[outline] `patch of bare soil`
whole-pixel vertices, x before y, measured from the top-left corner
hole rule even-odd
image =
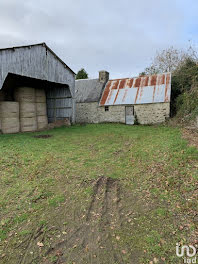
[[[44,139],[52,137],[52,135],[38,135],[36,136],[32,136],[35,138],[43,138]]]
[[[198,148],[198,130],[196,129],[185,128],[183,129],[182,130],[183,138],[187,140],[188,141],[190,146],[194,146],[194,147]]]
[[[121,264],[125,263],[136,264],[139,256],[138,256],[128,248],[122,249],[118,243],[119,238],[115,234],[115,230],[119,230],[127,221],[126,214],[122,213],[124,201],[122,201],[119,181],[115,179],[104,177],[100,177],[94,184],[93,192],[91,200],[85,214],[79,217],[79,219],[74,219],[75,223],[74,227],[70,228],[64,236],[60,236],[54,235],[52,243],[49,240],[49,245],[46,249],[47,237],[50,233],[48,229],[46,235],[42,228],[38,229],[35,233],[30,236],[28,241],[23,244],[24,249],[23,254],[17,264],[26,264],[35,263],[50,264],[54,263],[59,264],[79,263],[100,264]],[[37,248],[37,253],[30,256],[30,251],[35,252],[35,250],[32,246],[34,242],[34,246],[38,240],[39,241],[40,251],[39,253]],[[58,226],[52,228],[55,235],[57,228],[63,229]],[[125,262],[126,255],[129,262]],[[45,244],[45,250],[43,250],[43,244]]]

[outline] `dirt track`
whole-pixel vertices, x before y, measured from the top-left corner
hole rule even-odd
[[[130,256],[129,250],[122,250],[115,241],[120,239],[119,236],[115,236],[114,231],[115,229],[119,229],[126,220],[122,212],[123,208],[122,200],[120,194],[121,190],[120,189],[119,181],[111,178],[101,177],[94,183],[92,198],[85,215],[83,215],[83,221],[81,221],[76,229],[71,229],[70,233],[67,235],[60,241],[53,243],[46,251],[43,255],[37,254],[31,259],[27,252],[32,248],[32,243],[40,236],[42,236],[41,242],[46,240],[41,227],[35,234],[30,236],[28,241],[26,241],[25,253],[21,257],[18,264],[40,263],[47,264],[55,263],[59,264],[68,263],[107,263],[111,264],[120,263],[124,263],[124,257],[126,253],[129,260]],[[136,262],[131,259],[131,264]]]
[[[120,225],[120,208],[119,185],[117,181],[110,178],[100,177],[95,184],[93,196],[89,207],[86,214],[84,223],[67,238],[67,240],[61,242],[48,250],[47,255],[59,250],[66,253],[59,257],[59,263],[67,263],[72,260],[73,262],[81,260],[82,262],[87,260],[89,264],[90,263],[98,263],[98,258],[102,261],[110,263],[122,263],[122,257],[114,248],[112,241],[111,228],[113,229],[116,225]],[[108,252],[108,254],[104,254],[104,250]]]

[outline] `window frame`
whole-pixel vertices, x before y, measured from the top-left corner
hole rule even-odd
[[[105,112],[108,112],[109,110],[109,106],[105,106]]]

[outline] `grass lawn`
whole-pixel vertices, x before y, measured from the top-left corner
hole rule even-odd
[[[98,125],[76,126],[65,128],[60,128],[40,133],[31,133],[11,135],[0,135],[0,263],[5,264],[53,263],[76,264],[92,263],[103,264],[182,263],[182,259],[178,258],[175,253],[175,246],[177,242],[185,245],[198,244],[198,150],[194,147],[189,147],[182,137],[179,129],[163,126],[128,126],[116,124],[102,124]],[[35,138],[34,135],[49,134],[49,138]]]

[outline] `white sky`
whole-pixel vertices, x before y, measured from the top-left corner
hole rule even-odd
[[[89,74],[89,78],[97,78],[99,70],[106,70],[110,72],[110,78],[128,77],[138,75],[150,62],[156,51],[166,48],[172,45],[177,48],[186,47],[190,39],[195,46],[198,40],[198,0],[101,0],[34,0],[0,0],[0,48],[28,44],[32,44],[44,42],[55,52],[76,72],[83,66]]]

